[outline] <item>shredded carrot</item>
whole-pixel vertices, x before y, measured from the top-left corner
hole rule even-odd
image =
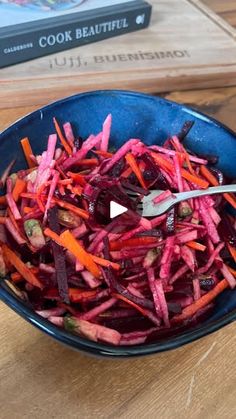
[[[5,224],[5,222],[7,218],[8,217],[0,216],[0,224]]]
[[[182,177],[191,182],[201,187],[201,188],[206,189],[209,185],[209,183],[205,180],[201,178],[196,175],[194,175],[190,173],[186,170],[182,168],[181,171]]]
[[[181,171],[181,173],[182,177],[191,182],[194,183],[202,188],[206,189],[209,185],[209,183],[205,180],[197,176],[190,173],[186,170],[182,168]],[[172,163],[155,153],[153,151],[151,154],[156,163],[161,167],[162,167],[165,169],[166,169],[172,173],[174,172],[174,169]]]
[[[73,186],[70,184],[69,184],[65,187],[73,193],[77,195],[82,195],[82,194],[83,188],[82,190],[81,186]]]
[[[27,185],[26,181],[17,177],[15,185],[13,189],[12,195],[15,202],[17,202],[23,191],[24,192],[26,189],[26,185]]]
[[[227,246],[230,253],[236,264],[236,249],[228,243],[227,242]]]
[[[227,267],[234,277],[236,277],[236,270],[235,270],[231,267],[227,265],[226,264]]]
[[[94,158],[92,159],[81,159],[80,161],[76,162],[76,166],[94,166],[99,164],[98,159]]]
[[[132,301],[129,300],[129,299],[122,295],[117,293],[112,293],[112,296],[125,302],[129,305],[130,305],[142,314],[142,315],[147,316],[146,313],[146,311],[141,307],[137,304]]]
[[[186,243],[187,246],[195,250],[202,251],[203,253],[206,249],[206,246],[198,242],[194,241],[190,241]]]
[[[58,182],[58,184],[64,185],[68,185],[73,183],[73,179],[68,179],[70,178],[66,179],[62,179],[61,181],[61,178]]]
[[[36,195],[36,201],[40,210],[44,213],[45,211],[45,207],[42,201],[41,197],[43,193],[44,189],[48,186],[46,184],[42,184],[38,189]]]
[[[127,178],[131,175],[132,171],[131,167],[129,167],[123,171],[121,175],[121,177],[126,178]]]
[[[77,173],[69,172],[66,174],[75,181],[73,182],[78,182],[81,186],[85,186],[86,184],[86,182],[83,175]]]
[[[192,175],[196,176],[196,174],[193,168],[190,160],[189,155],[186,151],[185,149],[184,153],[184,157],[189,171]]]
[[[223,279],[210,291],[204,295],[199,299],[195,301],[190,305],[184,308],[181,314],[177,315],[172,318],[172,322],[174,323],[178,323],[190,318],[199,310],[203,308],[209,304],[213,300],[222,292],[227,288],[228,288],[229,284],[227,280]]]
[[[146,183],[145,182],[141,171],[134,157],[131,153],[127,153],[125,157],[126,160],[129,165],[139,181],[141,185],[144,189],[147,189]]]
[[[20,282],[24,279],[22,275],[18,272],[13,272],[15,273],[11,273],[11,278],[14,283],[16,283]],[[39,268],[37,267],[33,267],[29,268],[30,270],[33,274],[37,274],[39,272]]]
[[[69,230],[64,231],[60,236],[48,228],[43,231],[45,235],[55,241],[56,243],[70,251],[80,262],[84,266],[97,278],[100,277],[100,271],[93,259],[94,256],[86,252],[83,248],[70,232]],[[98,258],[99,261],[101,265],[101,258]]]
[[[91,255],[84,250],[84,249],[74,237],[70,231],[66,229],[60,236],[60,240],[63,246],[73,254],[87,270],[91,272],[94,276],[94,277],[99,278],[100,276],[100,271],[98,267],[94,261]]]
[[[23,208],[23,213],[25,214],[29,214],[30,213],[37,208],[33,207],[35,208],[26,206]]]
[[[57,244],[62,245],[61,243],[60,236],[53,231],[49,228],[45,228],[44,231],[44,235],[50,238],[56,242]]]
[[[109,267],[109,266],[116,270],[118,270],[120,269],[120,265],[118,263],[112,262],[106,259],[99,257],[96,256],[91,254],[91,256],[94,262],[104,267]]]
[[[81,217],[85,219],[89,219],[89,215],[88,212],[82,209],[77,207],[74,205],[64,201],[60,200],[56,198],[53,198],[52,202],[63,208],[67,209]]]
[[[22,262],[20,258],[5,244],[3,244],[2,247],[3,255],[11,265],[13,265],[17,271],[18,271],[25,280],[34,286],[39,288],[42,289],[43,285],[38,279],[35,275],[27,266],[24,262]]]
[[[113,153],[101,150],[94,150],[94,153],[103,157],[108,158],[112,157],[113,155]]]
[[[21,140],[21,144],[26,160],[29,167],[29,168],[33,168],[35,165],[36,164],[32,161],[30,156],[33,155],[33,152],[28,138],[26,137]]]
[[[207,179],[210,184],[214,186],[218,186],[219,184],[218,180],[215,177],[206,166],[202,165],[201,164],[200,170],[201,174]],[[223,195],[226,200],[236,209],[236,200],[235,196],[229,193],[224,193]]]
[[[7,204],[6,197],[5,195],[1,196],[0,197],[0,205],[6,205]]]
[[[55,127],[57,133],[62,145],[67,153],[70,155],[72,154],[72,149],[65,138],[55,117],[54,116],[53,120]]]
[[[97,294],[97,291],[95,290],[83,290],[76,288],[69,288],[69,296],[72,303],[80,302],[84,300],[86,300],[93,297]]]

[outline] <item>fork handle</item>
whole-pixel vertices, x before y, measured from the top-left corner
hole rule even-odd
[[[187,199],[204,196],[222,193],[236,192],[236,184],[231,184],[233,185],[227,185],[211,187],[206,189],[200,190],[196,190],[184,192],[179,193],[175,194],[176,199],[175,202],[180,202]]]

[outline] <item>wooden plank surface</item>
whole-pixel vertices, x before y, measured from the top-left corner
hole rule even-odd
[[[146,358],[123,361],[107,361],[87,357],[62,346],[29,325],[9,309],[0,303],[0,326],[1,334],[0,357],[0,418],[7,419],[133,419],[139,418],[150,419],[234,419],[236,415],[236,401],[235,323],[215,333],[190,345],[171,352]],[[193,106],[221,120],[236,131],[236,87],[185,91],[175,91],[164,93],[165,97]],[[8,109],[0,110],[0,130],[18,118],[36,108],[37,104],[25,108],[17,105]],[[231,10],[230,19],[236,21],[236,1],[205,0],[206,4],[224,16]],[[0,90],[0,100],[3,94]]]
[[[151,0],[153,7],[153,13],[150,27],[141,31],[66,51],[0,70],[0,77],[1,95],[4,100],[0,102],[0,107],[22,106],[33,104],[42,104],[79,91],[101,88],[124,88],[149,92],[161,92],[178,88],[182,90],[197,88],[236,85],[236,31],[210,10],[197,0]]]

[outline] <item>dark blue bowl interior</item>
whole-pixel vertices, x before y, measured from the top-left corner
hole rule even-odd
[[[20,138],[29,137],[34,153],[39,153],[44,150],[47,142],[48,135],[55,131],[52,120],[55,115],[60,123],[68,121],[72,123],[75,133],[83,138],[87,137],[92,133],[96,134],[101,130],[102,124],[108,114],[111,113],[113,118],[111,137],[111,147],[117,148],[130,138],[139,138],[147,144],[162,144],[166,138],[179,132],[185,120],[193,120],[195,123],[185,143],[195,153],[216,155],[220,158],[217,166],[228,176],[236,178],[236,135],[220,123],[187,107],[157,97],[131,92],[130,91],[99,91],[80,94],[57,102],[38,110],[18,121],[0,135],[0,150],[1,160],[0,165],[2,170],[13,158],[17,157],[16,170],[27,166],[19,142]],[[213,314],[206,322],[195,329],[159,343],[128,348],[116,348],[106,345],[93,343],[79,337],[74,337],[43,320],[17,299],[2,285],[0,289],[0,296],[5,302],[26,319],[59,340],[69,345],[85,351],[107,356],[129,356],[157,352],[176,347],[209,333],[234,320],[236,315],[236,291],[225,291],[218,299]]]

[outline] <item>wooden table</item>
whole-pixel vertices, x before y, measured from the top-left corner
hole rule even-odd
[[[0,355],[0,417],[4,419],[45,418],[49,419],[56,418],[70,419],[75,418],[87,419],[112,418],[169,418],[232,419],[236,417],[236,369],[235,354],[236,340],[234,323],[220,331],[178,350],[156,356],[128,361],[109,361],[90,358],[65,348],[29,325],[1,303],[0,305],[0,324],[1,332]],[[236,131],[236,87],[230,88],[166,93],[164,97],[188,104],[217,118]],[[205,0],[206,4],[211,7],[236,27],[236,1]],[[35,107],[25,107],[0,111],[0,130],[21,116],[32,111]]]

